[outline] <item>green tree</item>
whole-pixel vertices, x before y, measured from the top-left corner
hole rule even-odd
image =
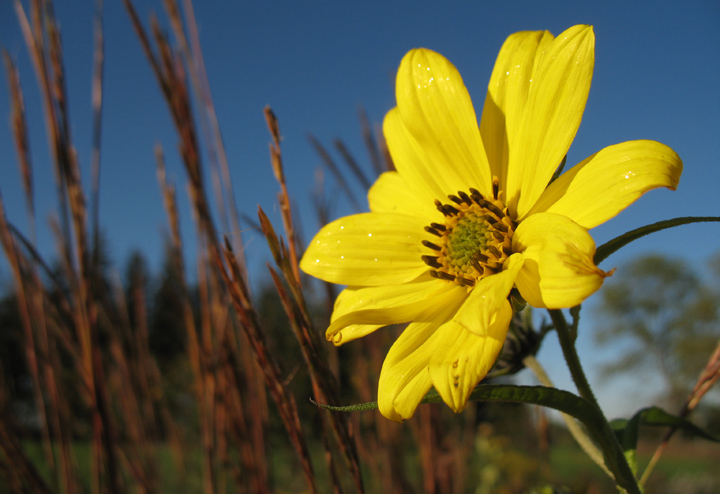
[[[678,407],[683,401],[720,337],[720,307],[717,290],[703,281],[690,266],[681,260],[657,254],[636,257],[616,273],[600,292],[600,303],[596,310],[597,330],[594,334],[596,343],[621,349],[617,358],[603,367],[606,376],[630,372],[655,374],[662,378],[666,387],[666,405]]]
[[[136,327],[141,324],[147,324],[147,320],[138,320],[142,317],[147,317],[147,314],[141,314],[138,306],[139,302],[147,308],[147,301],[149,286],[151,279],[151,274],[148,266],[147,261],[142,252],[135,250],[130,255],[125,266],[125,295],[129,320],[132,326]],[[136,300],[137,296],[142,296],[142,300]]]
[[[150,349],[162,368],[168,367],[177,357],[181,357],[185,354],[187,336],[185,322],[183,318],[183,310],[184,298],[180,276],[172,259],[171,249],[167,246],[161,270],[158,276],[157,286],[152,296],[149,342]]]

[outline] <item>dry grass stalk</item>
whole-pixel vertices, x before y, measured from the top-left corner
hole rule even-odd
[[[308,139],[323,163],[331,172],[346,195],[352,206],[355,211],[363,210],[352,189],[340,171],[338,166],[324,147],[313,135],[308,135]]]
[[[281,188],[279,198],[284,226],[288,240],[287,249],[282,239],[278,238],[269,220],[260,208],[258,214],[262,230],[267,240],[276,264],[283,276],[283,281],[275,270],[270,269],[274,284],[301,348],[311,379],[315,399],[322,403],[339,404],[338,386],[334,376],[330,370],[325,352],[316,329],[313,324],[303,292],[299,273],[298,258],[294,233],[295,229],[290,208],[290,199],[285,181],[280,144],[280,134],[278,121],[270,108],[266,107],[265,116],[272,139],[270,150],[274,174]],[[323,412],[323,418],[329,421],[359,493],[364,491],[358,456],[351,426],[345,415]],[[283,286],[285,282],[289,288],[292,299]],[[329,463],[329,472],[334,472],[333,465]],[[328,460],[332,457],[328,450]]]
[[[29,459],[13,434],[8,431],[4,421],[0,419],[0,448],[11,465],[8,469],[10,474],[2,477],[13,479],[15,484],[13,492],[24,492],[23,486],[27,486],[33,493],[42,494],[50,494],[53,492],[42,479],[42,477],[33,464]]]
[[[164,4],[175,36],[190,74],[190,78],[201,109],[200,116],[201,127],[208,152],[215,194],[223,226],[226,231],[236,232],[232,235],[234,248],[241,266],[245,267],[245,262],[238,211],[235,203],[233,186],[229,171],[229,167],[212,96],[210,90],[192,4],[190,0],[183,1],[187,29],[189,33],[189,42],[186,36],[179,8],[175,0],[165,0]]]
[[[36,357],[35,339],[28,311],[24,286],[21,276],[17,249],[13,242],[9,231],[5,231],[7,226],[3,218],[3,232],[6,255],[12,267],[23,327],[25,332],[26,358],[34,386],[35,403],[39,414],[44,439],[43,443],[47,462],[54,469],[54,461],[50,438],[50,433],[41,385],[38,361]],[[27,136],[27,124],[19,75],[16,67],[6,50],[2,49],[10,93],[12,109],[12,126],[15,138],[16,153],[18,157],[27,206],[30,231],[35,238],[34,196],[29,144]],[[29,295],[33,300],[29,303],[35,303],[32,291]]]
[[[258,317],[249,296],[249,292],[242,276],[239,265],[235,260],[230,244],[226,242],[226,247],[224,251],[224,260],[230,271],[229,276],[224,268],[220,270],[226,285],[230,291],[231,298],[242,327],[247,332],[249,339],[264,375],[266,384],[277,405],[293,446],[298,454],[308,484],[312,492],[317,492],[315,477],[305,439],[302,430],[295,401],[284,385],[280,370],[272,355],[268,350],[261,331]],[[216,262],[218,266],[223,266],[223,260],[218,258]]]
[[[28,265],[14,240],[5,217],[4,206],[0,197],[0,240],[12,270],[14,279],[19,312],[24,332],[26,360],[33,380],[35,402],[39,415],[44,439],[43,443],[46,460],[49,466],[54,469],[55,463],[51,439],[52,434],[47,414],[41,376],[39,368],[43,364],[39,362],[33,319],[29,314],[38,314],[33,311],[37,299],[33,295],[32,286],[27,290],[28,280],[31,284],[37,277],[27,276]],[[64,452],[61,458],[62,468],[62,485],[69,490],[72,483],[71,467],[69,463],[69,455],[65,454],[66,450],[65,444],[61,442],[61,448]],[[23,471],[27,470],[21,465],[15,465],[15,461],[24,461],[24,455],[17,457],[9,452],[14,448],[14,444],[3,444],[8,460]],[[3,428],[3,443],[10,440],[7,431]],[[55,431],[59,432],[57,422]],[[53,397],[58,396],[53,392]]]
[[[148,434],[148,424],[141,411],[148,404],[140,404],[139,399],[149,400],[148,394],[138,393],[137,378],[126,357],[127,326],[123,337],[122,327],[117,325],[118,313],[108,314],[105,310],[112,302],[99,283],[97,210],[102,80],[102,54],[101,3],[96,18],[96,50],[93,83],[94,130],[93,149],[93,249],[89,247],[87,227],[87,209],[75,150],[71,140],[60,35],[50,2],[36,1],[31,4],[31,23],[18,1],[15,6],[41,88],[59,192],[61,226],[54,228],[62,261],[63,276],[70,291],[56,290],[49,305],[43,295],[44,289],[38,280],[33,291],[39,298],[36,307],[48,308],[49,334],[72,358],[82,385],[80,389],[92,414],[93,445],[91,487],[92,492],[120,492],[126,489],[119,468],[123,462],[146,492],[155,490],[151,465],[146,452],[126,451],[127,445],[119,445],[108,390],[115,388],[128,434],[136,439],[132,443],[141,449]],[[59,370],[59,359],[50,351],[54,346],[46,333],[40,332],[43,349],[39,356],[45,363],[45,381],[52,403],[55,435],[60,441],[61,484],[65,493],[78,491],[70,463],[70,417],[59,397],[55,376]],[[105,365],[99,342],[101,330],[108,342],[113,364]],[[146,351],[138,365],[141,369],[150,367],[151,359]],[[38,325],[42,329],[46,320],[41,311],[36,310]],[[147,332],[143,336],[147,347]]]
[[[332,141],[335,147],[343,159],[347,167],[348,167],[364,190],[368,190],[372,184],[370,182],[363,171],[342,140],[336,138]]]
[[[375,176],[378,176],[385,171],[389,171],[387,165],[388,161],[384,160],[381,153],[364,107],[358,107],[358,116],[361,126],[361,132],[365,146],[369,154],[370,160]]]
[[[98,261],[97,256],[99,252],[99,200],[100,166],[103,89],[104,45],[103,20],[103,0],[96,0],[96,11],[94,21],[94,61],[92,85],[93,130],[92,141],[91,166],[91,211],[93,239],[93,251],[96,256],[93,260],[93,264],[97,269]]]
[[[175,273],[179,280],[179,288],[181,295],[184,326],[186,331],[188,354],[194,378],[194,389],[200,412],[200,423],[204,446],[203,476],[205,493],[214,492],[212,456],[208,459],[206,446],[211,440],[210,422],[207,417],[205,379],[204,375],[206,366],[201,348],[187,285],[185,266],[182,253],[182,242],[180,230],[180,222],[174,187],[167,183],[163,153],[159,144],[155,149],[158,179],[170,228],[171,236],[170,254],[173,262]]]
[[[38,0],[31,3],[31,25],[19,1],[15,4],[18,17],[35,70],[43,98],[46,122],[55,169],[60,202],[59,209],[63,232],[61,249],[65,274],[70,288],[68,305],[72,308],[72,319],[76,336],[80,344],[83,372],[89,385],[86,397],[92,412],[95,435],[94,457],[97,466],[93,484],[95,492],[100,490],[100,463],[106,460],[104,466],[109,492],[119,492],[120,480],[115,465],[115,446],[106,398],[101,387],[95,387],[95,377],[102,379],[101,359],[92,342],[96,338],[95,327],[95,306],[89,292],[92,276],[88,262],[89,256],[87,241],[85,203],[75,151],[70,137],[64,72],[60,36],[51,3]],[[68,493],[76,489],[66,466],[63,482]],[[69,465],[67,447],[61,447],[62,465]],[[73,235],[69,235],[71,223]]]
[[[32,166],[31,162],[24,103],[20,82],[19,74],[16,67],[7,51],[3,48],[2,53],[7,75],[8,83],[12,108],[12,127],[15,139],[15,144],[26,200],[30,230],[34,241],[35,229],[34,196]]]
[[[107,385],[115,398],[114,403],[119,412],[116,419],[118,426],[130,439],[119,444],[119,454],[127,471],[131,472],[143,493],[159,492],[159,479],[157,473],[155,442],[160,440],[155,426],[156,420],[149,388],[151,379],[148,368],[152,363],[152,358],[143,351],[147,345],[147,334],[142,331],[143,322],[137,325],[139,330],[133,330],[125,296],[118,280],[114,287],[114,301],[100,304],[99,319],[105,335],[109,340],[109,350],[113,365],[108,368]],[[144,315],[144,301],[135,293],[135,299],[140,305],[137,310]],[[105,312],[104,307],[115,307],[117,312],[110,314]],[[132,292],[136,292],[143,289],[135,285]]]
[[[264,110],[265,119],[272,138],[270,146],[271,163],[275,177],[281,187],[281,191],[278,197],[281,208],[281,215],[288,242],[289,259],[295,285],[300,286],[300,279],[298,247],[292,215],[291,205],[286,183],[285,178],[280,147],[281,136],[277,119],[270,107],[266,106]]]
[[[200,335],[194,328],[188,300],[186,304],[186,322],[189,338],[188,346],[196,377],[196,390],[201,411],[201,426],[203,439],[205,492],[215,492],[215,437],[220,441],[220,450],[224,449],[225,435],[222,430],[216,430],[216,426],[224,427],[225,406],[216,409],[217,384],[214,369],[216,365],[213,348],[217,339],[216,330],[227,325],[213,320],[211,315],[227,305],[221,298],[220,290],[210,291],[210,285],[215,282],[217,275],[212,264],[210,272],[201,254],[198,258],[199,285],[202,303]],[[183,67],[173,58],[167,41],[160,32],[157,23],[153,21],[153,31],[161,54],[162,66],[155,60],[148,44],[144,45],[166,97],[181,138],[181,152],[190,180],[190,194],[193,200],[196,223],[200,231],[200,251],[217,250],[215,230],[204,194],[199,156],[188,96],[183,80]],[[173,249],[179,273],[184,273],[177,215],[177,208],[174,203],[174,194],[164,181],[164,168],[160,167],[161,183],[173,234]],[[147,37],[138,22],[136,27],[142,42],[147,43]],[[131,5],[127,3],[132,19],[139,22]],[[249,383],[248,389],[256,390],[254,383]],[[228,382],[221,378],[222,383]]]
[[[293,398],[283,386],[279,369],[268,352],[250,299],[245,280],[246,274],[229,246],[221,259],[216,232],[205,195],[202,178],[202,171],[193,118],[182,63],[174,56],[167,40],[161,32],[155,19],[151,20],[154,39],[160,56],[156,58],[137,16],[130,2],[126,0],[125,4],[165,97],[180,137],[180,151],[189,179],[189,189],[196,221],[200,234],[201,252],[206,252],[211,261],[207,266],[200,255],[198,263],[199,283],[203,309],[220,301],[220,290],[212,298],[207,288],[214,284],[213,278],[220,275],[224,282],[224,290],[228,291],[243,328],[262,371],[265,382],[277,404],[292,443],[299,455],[302,467],[311,490],[316,491],[315,480],[306,444],[301,429],[296,407]],[[205,360],[212,355],[212,342],[221,339],[208,313],[201,314],[201,336],[198,342],[202,356],[199,363],[201,377],[198,381],[198,385],[201,407],[201,423],[205,456],[205,490],[210,493],[216,486],[211,478],[214,461],[214,445],[211,434],[221,422],[212,422],[219,417],[214,415],[212,400],[217,390],[217,383],[214,373],[218,362]],[[227,274],[225,264],[231,269],[231,275]],[[197,343],[189,342],[191,347]]]

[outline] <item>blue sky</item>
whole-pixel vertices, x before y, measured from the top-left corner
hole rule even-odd
[[[280,121],[283,151],[290,191],[301,213],[306,237],[316,230],[310,198],[320,160],[306,139],[309,132],[330,148],[333,137],[342,138],[359,161],[370,168],[359,131],[356,109],[363,104],[372,122],[379,123],[394,103],[394,73],[405,51],[421,45],[444,54],[459,68],[479,113],[495,57],[505,37],[515,31],[546,29],[555,34],[576,23],[593,24],[596,36],[595,75],[583,121],[568,157],[569,166],[606,146],[631,139],[654,139],[674,147],[686,166],[678,191],[652,191],[608,224],[591,231],[598,245],[634,227],[677,216],[720,215],[718,184],[720,160],[720,3],[715,1],[499,2],[238,2],[216,1],[196,2],[195,9],[209,80],[226,146],[240,210],[253,217],[259,204],[280,224],[275,203],[277,188],[269,165],[267,132],[261,109],[270,104]],[[186,179],[177,154],[177,139],[164,103],[121,2],[105,1],[106,54],[100,215],[115,264],[121,268],[131,249],[141,249],[155,267],[161,257],[166,219],[157,185],[153,147],[158,142],[164,147],[170,178],[178,189],[186,243],[192,244],[192,220],[187,204]],[[85,183],[89,184],[91,121],[90,90],[92,67],[92,0],[57,2],[55,9],[62,29],[73,134]],[[39,248],[48,259],[53,257],[53,240],[46,222],[56,203],[40,98],[11,2],[0,1],[0,42],[17,62],[24,90],[35,174]],[[609,269],[635,254],[652,250],[682,257],[698,266],[719,249],[720,226],[692,225],[644,238],[607,260],[602,267]],[[0,188],[10,220],[27,232],[24,201],[10,128],[6,78],[0,78]],[[268,258],[261,236],[246,231],[249,261],[259,266]],[[150,11],[158,12],[163,26],[165,17],[160,1],[137,1],[135,5],[146,25]],[[334,217],[352,212],[347,200],[335,194]],[[598,358],[590,346],[591,339],[581,337],[581,347],[591,361]],[[4,263],[0,265],[0,278],[9,278]],[[333,180],[328,176],[326,187],[332,190]]]

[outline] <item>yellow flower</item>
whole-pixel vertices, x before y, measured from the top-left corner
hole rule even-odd
[[[502,347],[513,311],[507,297],[514,286],[531,306],[556,309],[576,306],[597,290],[609,274],[594,266],[595,243],[586,231],[612,218],[648,190],[659,187],[676,188],[682,171],[682,162],[672,149],[655,141],[631,141],[604,148],[549,183],[577,132],[589,92],[594,62],[594,33],[590,26],[578,25],[554,38],[549,32],[521,32],[511,35],[502,46],[490,82],[479,127],[469,94],[456,68],[445,57],[426,49],[413,49],[401,60],[396,83],[397,106],[385,116],[384,134],[397,171],[383,173],[368,192],[370,213],[344,217],[325,226],[313,239],[299,266],[307,273],[332,283],[349,285],[338,297],[326,336],[336,344],[343,344],[389,324],[410,323],[390,349],[380,375],[378,401],[381,414],[396,421],[411,417],[422,398],[433,385],[447,405],[457,412],[464,408],[472,390],[491,368]]]

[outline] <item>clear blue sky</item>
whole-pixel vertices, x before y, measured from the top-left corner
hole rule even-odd
[[[596,71],[582,125],[567,159],[570,166],[607,145],[633,139],[655,139],[672,146],[686,163],[678,192],[652,191],[613,221],[592,231],[598,245],[632,228],[670,217],[693,215],[720,215],[718,184],[720,170],[720,1],[650,2],[615,1],[599,2],[352,2],[196,2],[195,8],[207,69],[241,210],[252,217],[259,203],[279,225],[275,202],[277,188],[269,165],[267,132],[261,108],[270,104],[280,120],[289,188],[301,211],[307,237],[316,230],[310,200],[315,170],[322,165],[305,137],[311,132],[329,147],[333,138],[341,137],[361,162],[370,165],[360,137],[356,109],[364,104],[371,120],[378,123],[394,104],[394,73],[404,52],[420,45],[442,53],[458,67],[480,113],[488,80],[497,52],[506,36],[516,31],[546,29],[555,34],[576,23],[593,24],[596,36]],[[164,146],[170,177],[178,188],[185,241],[191,242],[192,223],[185,192],[186,179],[176,152],[178,142],[159,91],[120,0],[105,0],[106,57],[100,219],[117,266],[121,267],[132,249],[141,249],[155,267],[161,257],[165,216],[155,174],[153,147],[158,142]],[[92,1],[58,1],[55,7],[63,35],[72,128],[85,182],[89,183],[91,120],[90,91],[92,67]],[[39,247],[51,259],[54,244],[46,222],[56,203],[40,98],[11,2],[0,0],[0,42],[18,63],[24,89],[35,173]],[[633,254],[653,250],[683,257],[699,265],[720,247],[720,226],[687,226],[640,240],[602,265],[608,270]],[[24,201],[10,128],[6,78],[2,75],[0,86],[0,187],[10,221],[25,229]],[[262,238],[251,232],[245,237],[250,261],[260,264],[268,258]],[[166,26],[160,1],[139,1],[135,4],[146,25],[152,9]],[[347,200],[335,197],[335,217],[351,212]],[[5,263],[1,263],[0,278],[8,279]]]

